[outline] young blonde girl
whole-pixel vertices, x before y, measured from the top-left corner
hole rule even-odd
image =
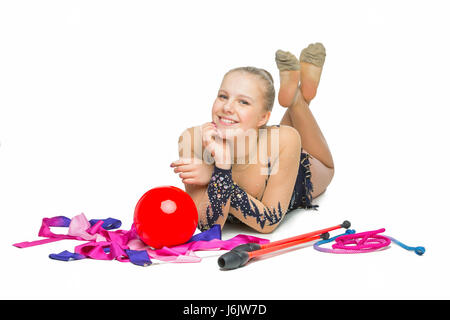
[[[267,126],[275,99],[275,92],[272,76],[265,70],[253,67],[242,67],[233,69],[225,74],[212,108],[212,121],[184,131],[179,140],[180,159],[171,163],[175,173],[179,174],[187,192],[195,202],[199,213],[199,230],[206,230],[215,224],[224,225],[226,221],[239,221],[262,233],[272,232],[281,222],[288,212],[297,208],[313,208],[312,200],[326,190],[334,174],[334,165],[331,153],[319,126],[310,109],[310,103],[316,94],[325,58],[325,49],[321,43],[315,43],[302,50],[299,61],[293,54],[286,51],[278,50],[275,57],[280,77],[280,88],[278,94],[278,103],[287,109],[279,125]]]

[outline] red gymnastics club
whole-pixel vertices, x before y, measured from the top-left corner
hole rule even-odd
[[[256,243],[249,243],[237,246],[230,251],[219,257],[218,262],[220,268],[229,270],[238,268],[246,264],[249,260],[265,254],[312,241],[322,239],[329,239],[329,232],[337,229],[344,228],[348,229],[352,224],[346,220],[342,224],[331,227],[292,237],[261,245]]]

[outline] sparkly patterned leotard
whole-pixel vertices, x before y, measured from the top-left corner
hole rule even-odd
[[[280,201],[272,200],[270,206],[266,206],[259,200],[252,197],[235,183],[232,178],[232,169],[226,170],[215,167],[207,188],[207,192],[209,200],[209,204],[206,209],[206,219],[199,219],[199,226],[200,230],[206,230],[216,223],[220,216],[224,216],[224,210],[229,202],[230,211],[227,220],[231,222],[245,221],[247,219],[254,219],[259,227],[263,229],[268,226],[272,226],[279,223],[287,212],[291,211],[297,208],[316,208],[317,206],[311,204],[312,199],[311,194],[313,186],[310,179],[311,175],[309,168],[309,154],[301,152],[299,169],[288,205],[283,209]],[[268,175],[265,185],[265,191],[270,180],[271,168],[270,158],[268,164]],[[240,215],[237,219],[235,216],[237,211]]]

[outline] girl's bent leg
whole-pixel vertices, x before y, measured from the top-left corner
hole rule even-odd
[[[281,101],[292,101],[291,105],[284,105],[288,107],[280,123],[282,125],[287,125],[296,128],[300,135],[302,140],[302,147],[310,156],[311,181],[314,186],[312,196],[314,198],[323,193],[333,178],[334,172],[334,164],[332,156],[324,136],[316,120],[309,107],[310,100],[315,97],[321,74],[325,56],[325,48],[320,44],[315,44],[309,46],[303,50],[300,59],[300,73],[297,69],[289,70],[290,73],[299,72],[300,76],[300,88],[294,81],[280,81],[280,89],[279,94],[283,95]],[[291,87],[296,86],[297,90],[295,96],[291,92],[293,90],[286,90],[285,86]],[[279,68],[281,77],[286,71]],[[304,99],[306,94],[308,99]]]
[[[312,156],[323,163],[328,168],[334,168],[334,164],[332,156],[324,136],[316,120],[309,107],[308,103],[304,100],[302,95],[299,95],[299,97],[294,105],[290,107],[287,111],[289,114],[289,118],[293,127],[297,129],[301,137],[303,148]]]
[[[311,178],[311,182],[313,186],[313,190],[311,194],[312,198],[315,198],[320,195],[326,190],[332,179],[334,175],[334,168],[329,168],[320,161],[311,156],[310,156],[309,160],[310,164]]]
[[[285,125],[293,127],[293,126],[292,122],[290,118],[289,112],[287,109],[282,119],[280,122],[280,125]]]
[[[317,122],[309,107],[311,99],[315,96],[320,79],[326,54],[324,46],[320,43],[315,43],[302,50],[300,57],[300,63],[291,53],[280,50],[277,51],[275,59],[280,73],[280,79],[279,102],[283,101],[288,109],[283,117],[280,124],[292,126],[298,131],[301,137],[303,148],[312,156],[320,161],[328,168],[335,168],[330,150]],[[298,85],[297,76],[300,76],[300,86]]]

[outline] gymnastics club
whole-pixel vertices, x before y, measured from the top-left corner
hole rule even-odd
[[[278,246],[274,246],[263,249],[256,250],[252,251],[248,251],[238,250],[233,249],[220,257],[219,256],[218,262],[219,266],[223,269],[229,270],[238,268],[246,264],[249,260],[271,252],[277,251],[304,243],[314,241],[314,240],[325,239],[325,240],[329,238],[329,234],[328,232],[321,235],[317,235],[311,237],[285,243]]]
[[[261,245],[257,243],[248,243],[240,245],[232,249],[233,250],[247,251],[247,252],[256,250],[263,249],[274,246],[277,246],[286,243],[302,239],[321,234],[342,228],[348,229],[351,225],[350,221],[345,220],[342,224],[335,226],[319,230],[288,238],[276,241]]]
[[[219,266],[224,269],[234,269],[244,265],[252,258],[261,255],[286,248],[292,246],[322,238],[326,240],[329,236],[328,231],[344,228],[348,229],[351,225],[349,221],[345,220],[342,224],[328,228],[319,230],[304,234],[261,245],[256,243],[249,243],[237,246],[227,253],[218,258],[218,262]]]

